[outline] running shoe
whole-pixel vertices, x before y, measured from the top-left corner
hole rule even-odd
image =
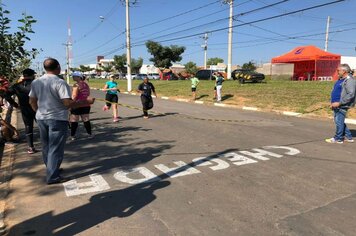
[[[114,117],[113,122],[118,122],[119,120],[119,118],[118,117]]]
[[[324,140],[328,143],[332,143],[343,144],[343,141],[341,140],[337,140],[334,138],[328,138],[330,139],[326,139]]]
[[[76,140],[78,138],[75,136],[70,136],[69,140],[72,141]]]
[[[345,139],[344,141],[348,143],[354,143],[354,139],[350,138],[352,139]]]
[[[110,108],[106,105],[104,105],[102,109],[104,111],[108,111],[109,109]]]
[[[29,147],[27,151],[28,154],[33,154],[37,152],[37,150],[33,147]]]

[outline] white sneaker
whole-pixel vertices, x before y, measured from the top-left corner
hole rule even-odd
[[[354,143],[354,139],[350,138],[352,139],[347,139],[347,137],[344,141],[348,143]]]
[[[328,138],[330,139],[326,139],[324,140],[328,143],[332,143],[343,144],[343,141],[341,140],[337,140],[334,138]]]

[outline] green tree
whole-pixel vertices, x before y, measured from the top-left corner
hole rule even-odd
[[[21,24],[16,30],[10,27],[11,20],[7,17],[10,13],[9,11],[4,9],[0,3],[0,71],[0,75],[5,75],[8,79],[12,80],[16,79],[24,68],[29,66],[31,62],[39,52],[37,49],[33,48],[30,50],[25,49],[26,42],[30,41],[29,34],[35,33],[32,29],[32,25],[37,21],[31,16],[29,16],[24,13],[22,14],[22,18],[17,21]]]
[[[127,73],[127,66],[126,68],[127,59],[126,54],[121,54],[123,55],[115,55],[114,58],[114,62],[113,64],[116,70],[121,73]],[[132,73],[139,73],[140,68],[141,68],[143,63],[143,59],[140,57],[137,59],[131,59],[131,65]]]
[[[112,72],[113,70],[113,65],[109,64],[110,65],[105,65],[101,67],[103,71],[107,72],[108,73]]]
[[[141,68],[143,63],[143,59],[140,57],[137,59],[132,59],[131,62],[131,68],[133,73],[139,73],[140,68]]]
[[[126,63],[127,61],[126,54],[121,54],[123,55],[115,55],[113,59],[114,59],[114,63],[113,63],[116,70],[121,73],[127,73]]]
[[[188,62],[184,65],[185,67],[186,72],[190,74],[195,74],[198,70],[196,63],[195,63],[191,61]]]
[[[221,58],[215,57],[214,58],[210,58],[207,60],[207,64],[208,66],[213,65],[217,65],[218,63],[222,63],[225,61]]]
[[[150,61],[154,63],[155,66],[162,69],[163,68],[168,68],[172,66],[172,62],[178,62],[182,60],[182,56],[181,56],[184,52],[186,47],[174,45],[169,46],[163,46],[159,43],[152,41],[148,41],[147,40],[146,45],[148,52],[154,57],[150,58]]]
[[[254,63],[251,61],[247,62],[249,63],[245,63],[242,65],[242,69],[251,70],[251,71],[255,71],[257,67],[256,67],[255,63]]]
[[[79,69],[80,71],[84,73],[85,72],[91,71],[92,70],[89,66],[81,65],[80,64]]]

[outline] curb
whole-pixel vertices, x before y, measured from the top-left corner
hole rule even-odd
[[[242,106],[231,105],[220,103],[213,103],[214,106],[221,107],[226,107],[240,109],[250,111],[263,111],[263,110],[256,107],[250,107],[246,106],[240,107]],[[286,116],[295,117],[307,117],[307,114],[300,113],[287,111],[272,110],[272,112],[282,115]],[[163,96],[159,98],[165,100],[169,100],[181,102],[190,102],[190,100],[188,99],[176,98],[172,98],[164,96]],[[348,119],[349,118],[345,119],[345,124],[351,124],[356,125],[356,119]],[[200,105],[206,104],[204,101],[195,101],[192,103],[198,104],[202,104]],[[131,93],[126,91],[121,93],[131,95],[138,95],[135,93]],[[91,88],[95,90],[101,90],[96,88]],[[332,117],[328,117],[329,119]]]
[[[4,235],[7,233],[5,221],[6,209],[6,200],[9,193],[10,185],[10,181],[12,173],[13,161],[15,153],[15,145],[11,146],[8,146],[4,145],[4,147],[2,159],[2,164],[0,167],[1,172],[4,173],[3,178],[0,183],[0,189],[2,193],[0,196],[0,235]],[[12,122],[11,122],[14,127],[17,128],[17,111],[13,111],[12,116]]]

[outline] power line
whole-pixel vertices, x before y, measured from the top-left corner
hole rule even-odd
[[[189,10],[185,12],[183,12],[171,17],[162,19],[155,22],[137,27],[133,29],[131,29],[131,31],[153,25],[154,24],[160,23],[164,21],[169,20],[173,18],[187,14],[204,8],[214,4],[218,2],[220,2],[220,0],[219,1],[215,1],[211,3],[204,5],[200,7]],[[88,54],[89,53],[91,53],[96,50],[106,45],[116,39],[120,36],[126,33],[126,31],[124,31],[110,39],[106,42],[101,45],[94,48],[84,53],[83,53],[76,57],[78,58]],[[207,17],[211,16],[209,15],[205,15],[205,16],[194,19],[187,22],[179,25],[178,26],[190,23],[193,21]],[[237,5],[242,5],[252,1],[253,0],[247,0]],[[151,34],[149,35],[153,35],[157,33],[158,32]],[[147,36],[139,38],[139,39],[147,37]],[[214,14],[218,13],[219,12],[214,12]],[[177,27],[177,25],[175,26],[172,27]],[[225,9],[221,10],[224,11]],[[171,27],[169,28],[170,30],[171,28]],[[162,31],[161,29],[160,33]]]
[[[83,35],[73,42],[73,44],[81,41],[94,32],[101,26],[101,24],[115,12],[115,10],[120,2],[120,0],[118,0],[115,4],[104,17],[103,19],[98,22],[95,26]]]
[[[217,3],[221,1],[219,0],[212,2],[207,4],[200,7],[195,8],[185,12],[180,13],[176,15],[172,16],[159,20],[158,20],[154,22],[143,25],[132,29],[130,30],[135,30],[150,26],[154,25],[155,24],[162,23],[160,22],[165,21],[173,19],[183,15],[185,15],[195,11],[200,10],[207,7]]]
[[[186,29],[163,35],[150,39],[151,40],[153,40],[181,33],[183,33],[189,30],[190,31],[194,29],[203,27],[204,26],[211,26],[211,25],[216,23],[225,21],[229,19],[229,17],[225,17],[225,18],[220,19],[210,22],[202,24],[197,26],[191,27],[188,29]],[[263,10],[275,5],[284,3],[291,0],[284,0],[277,2],[269,5],[269,6],[262,7],[245,12],[235,15],[232,17],[234,18],[247,15],[257,11]],[[203,33],[198,33],[200,34],[196,34],[193,36],[197,36]],[[141,41],[140,42],[136,42],[136,43],[140,43],[145,41]],[[227,28],[223,28],[225,29],[229,29],[229,27]],[[210,31],[208,32],[212,32],[214,31]]]
[[[310,7],[305,8],[282,14],[264,18],[241,24],[232,26],[232,28],[244,26],[250,24],[252,24],[270,20],[277,18],[283,17],[288,15],[295,14],[301,12],[319,8],[330,5],[345,1],[346,0],[337,0],[331,2],[317,5]],[[167,42],[182,39],[194,37],[199,36],[203,34],[203,32],[199,32],[201,33],[197,33],[183,36],[169,39],[163,40],[158,42]],[[208,31],[212,33],[222,31],[230,28],[228,27],[222,27],[224,28],[220,28]],[[141,44],[139,44],[135,46],[139,46]]]

